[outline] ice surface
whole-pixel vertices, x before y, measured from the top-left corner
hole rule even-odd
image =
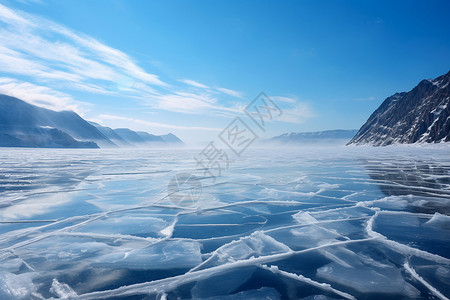
[[[117,216],[112,216],[89,223],[77,230],[79,232],[93,232],[101,234],[120,234],[124,235],[147,236],[157,237],[159,232],[168,226],[168,222],[164,219],[146,216],[134,215],[119,215]]]
[[[345,248],[334,248],[336,249],[326,250],[325,256],[333,261],[317,270],[317,276],[331,282],[337,283],[341,285],[347,286],[364,294],[376,293],[387,294],[395,294],[410,297],[415,297],[420,294],[418,290],[405,281],[399,269],[394,265],[387,261],[377,261],[363,254],[359,254]]]
[[[70,286],[66,285],[68,284],[60,283],[57,279],[53,279],[51,289],[50,287],[50,292],[51,292],[61,299],[67,299],[76,297],[77,295]]]
[[[338,283],[356,290],[362,293],[366,293],[401,294],[399,295],[410,297],[417,297],[420,292],[402,279],[400,271],[392,268],[388,269],[374,269],[373,267],[365,268],[357,268],[357,269],[345,267],[336,263],[331,263],[318,269],[318,276],[332,282]]]
[[[450,292],[450,147],[348,147],[329,149],[249,149],[214,181],[198,169],[194,158],[198,150],[139,150],[1,149],[0,157],[0,299],[190,299],[366,299],[395,298],[449,299]],[[167,185],[174,174],[190,171],[201,179],[203,190],[200,199],[191,206],[179,206],[167,197]]]
[[[293,216],[294,219],[300,224],[305,225],[309,225],[313,224],[318,223],[318,220],[312,216],[311,215],[310,213],[301,211],[294,215]]]
[[[134,270],[138,269],[147,270],[157,270],[177,268],[191,268],[201,263],[201,254],[199,245],[197,242],[189,241],[164,241],[139,249],[129,249],[128,251],[120,252],[116,251],[99,257],[93,264],[94,267],[109,268],[126,268]]]
[[[312,295],[314,296],[310,296],[302,298],[300,299],[302,300],[334,300],[339,298],[330,297],[323,295]]]
[[[199,279],[191,290],[191,297],[195,299],[211,298],[220,297],[231,294],[238,289],[241,285],[249,280],[254,273],[255,268],[251,267],[252,268],[242,268],[238,270],[224,273],[225,274],[212,274],[207,278]],[[238,298],[246,295],[246,293],[242,294]]]
[[[425,280],[412,268],[408,262],[407,261],[404,265],[405,268],[407,272],[409,272],[414,278],[420,282],[427,288],[431,291],[430,292],[440,299],[444,300],[448,300],[448,298],[442,294],[439,290],[434,287]]]
[[[18,272],[23,263],[21,259],[17,258],[13,259],[11,259],[4,261],[2,261],[2,265],[1,268],[2,270],[14,273],[14,272]]]
[[[256,257],[284,253],[292,251],[289,247],[283,244],[259,231],[257,231],[246,237],[240,238],[239,240],[231,242],[219,248],[205,261],[194,270],[220,265],[239,260],[243,260],[252,257]]]
[[[355,297],[347,293],[341,291],[334,288],[330,285],[325,283],[321,283],[305,277],[304,276],[295,274],[280,270],[279,268],[275,266],[271,266],[270,268],[266,266],[261,266],[265,269],[269,269],[272,273],[281,275],[298,281],[303,282],[318,288],[327,292],[330,292],[335,294],[346,299],[355,300]]]
[[[36,291],[36,287],[32,281],[37,275],[32,273],[26,273],[17,275],[15,274],[3,271],[0,271],[0,299],[30,299],[31,295]]]
[[[264,287],[259,289],[240,292],[239,293],[223,296],[217,296],[205,298],[202,298],[202,300],[261,300],[259,299],[276,300],[281,299],[281,297],[279,293],[274,289],[272,288]]]
[[[432,216],[432,218],[425,223],[425,225],[434,226],[442,226],[447,228],[448,230],[450,227],[450,216],[439,214],[441,213],[437,212]]]

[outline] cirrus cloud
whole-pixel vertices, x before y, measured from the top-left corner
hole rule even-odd
[[[80,107],[80,103],[83,107],[89,104],[76,101],[69,95],[44,86],[41,86],[21,81],[11,78],[2,77],[0,80],[0,92],[23,100],[31,104],[58,111],[65,110],[71,110],[83,115],[84,110]]]
[[[33,104],[56,110],[72,110],[82,113],[89,104],[78,101],[69,94],[73,92],[118,96],[135,101],[137,105],[165,111],[186,114],[233,117],[241,113],[243,108],[248,104],[242,92],[212,84],[206,85],[191,79],[173,80],[161,77],[144,69],[129,55],[85,34],[70,29],[45,18],[18,10],[13,10],[0,3],[0,72],[4,77],[0,79],[0,92],[20,98]],[[298,123],[314,115],[308,105],[299,103],[295,98],[277,97],[284,106],[283,122]],[[64,92],[56,91],[56,87]]]

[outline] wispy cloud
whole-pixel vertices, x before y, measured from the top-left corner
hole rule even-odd
[[[10,23],[23,24],[31,25],[31,22],[30,22],[25,18],[17,14],[12,10],[0,4],[0,17],[4,20]]]
[[[105,114],[101,114],[92,120],[98,123],[102,123],[106,120],[120,121],[124,121],[134,123],[140,125],[144,125],[153,128],[175,129],[186,130],[192,130],[199,131],[197,130],[206,131],[219,131],[224,130],[219,128],[206,127],[190,126],[181,126],[149,121],[131,118],[120,116]]]
[[[213,85],[209,86],[191,79],[174,80],[169,78],[162,79],[157,75],[143,69],[132,57],[89,36],[75,31],[47,19],[21,11],[12,9],[0,4],[0,71],[8,77],[1,82],[1,92],[15,96],[35,104],[58,110],[74,110],[81,113],[83,104],[77,101],[67,94],[80,91],[94,94],[113,95],[135,100],[136,105],[143,105],[159,110],[188,114],[233,117],[241,112],[246,103],[242,103],[243,93],[238,91]],[[236,98],[236,102],[222,101],[227,95]],[[280,97],[280,101],[291,102],[286,98]],[[63,89],[66,93],[58,92],[54,88]],[[22,80],[12,80],[16,76]],[[292,114],[291,119],[295,119]]]
[[[35,105],[54,110],[71,110],[81,114],[83,114],[83,109],[79,108],[81,103],[84,107],[88,104],[75,101],[71,96],[54,90],[47,87],[35,85],[27,82],[23,82],[15,79],[2,77],[4,78],[0,78],[0,93],[7,94]]]
[[[208,89],[209,87],[205,85],[200,83],[193,80],[185,79],[179,81],[182,82],[188,85],[195,87],[204,89]]]
[[[316,116],[312,109],[308,104],[304,103],[298,103],[293,106],[291,106],[287,108],[283,108],[283,114],[278,120],[286,123],[301,124],[312,118]]]
[[[174,92],[174,93],[156,96],[154,96],[146,103],[155,108],[173,112],[176,112],[192,114],[201,114],[210,113],[216,115],[226,115],[240,113],[242,112],[235,107],[226,107],[220,104],[216,96],[210,93],[204,92],[205,93],[181,92]]]
[[[225,88],[219,88],[221,87],[217,88],[216,89],[220,92],[226,94],[230,96],[238,98],[242,98],[243,96],[244,95],[240,92]]]
[[[120,89],[120,83],[126,82],[130,83],[128,87],[137,92],[147,92],[152,89],[140,89],[139,86],[147,86],[168,87],[168,84],[160,80],[158,76],[147,72],[137,65],[127,54],[106,45],[88,36],[70,30],[63,26],[42,18],[22,12],[16,12],[0,4],[0,23],[2,27],[0,33],[0,71],[19,75],[32,76],[34,80],[45,81],[56,81],[66,83],[67,88],[75,88],[79,86],[75,84],[89,83],[95,79],[99,88],[105,92],[109,91],[113,85]]]
[[[295,103],[299,100],[296,98],[291,97],[277,96],[271,96],[270,98],[273,100],[279,102],[277,101],[288,103]]]

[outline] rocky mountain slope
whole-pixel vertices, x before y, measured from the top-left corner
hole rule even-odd
[[[387,98],[373,114],[369,118],[354,137],[348,144],[358,144],[356,145],[369,144],[375,146],[384,146],[392,144],[421,143],[431,143],[450,142],[450,72],[432,80],[423,80],[414,88],[408,92],[397,93]]]

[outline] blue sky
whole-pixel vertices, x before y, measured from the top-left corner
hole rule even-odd
[[[450,71],[450,50],[449,1],[166,1],[126,0],[0,1],[0,92],[16,96],[32,103],[59,110],[73,109],[86,118],[114,128],[123,127],[159,134],[173,132],[187,142],[203,143],[214,138],[234,117],[243,115],[242,110],[260,91],[264,91],[278,103],[285,113],[279,120],[270,124],[264,137],[290,132],[359,128],[385,98],[396,92],[411,90],[421,79],[436,77]]]

